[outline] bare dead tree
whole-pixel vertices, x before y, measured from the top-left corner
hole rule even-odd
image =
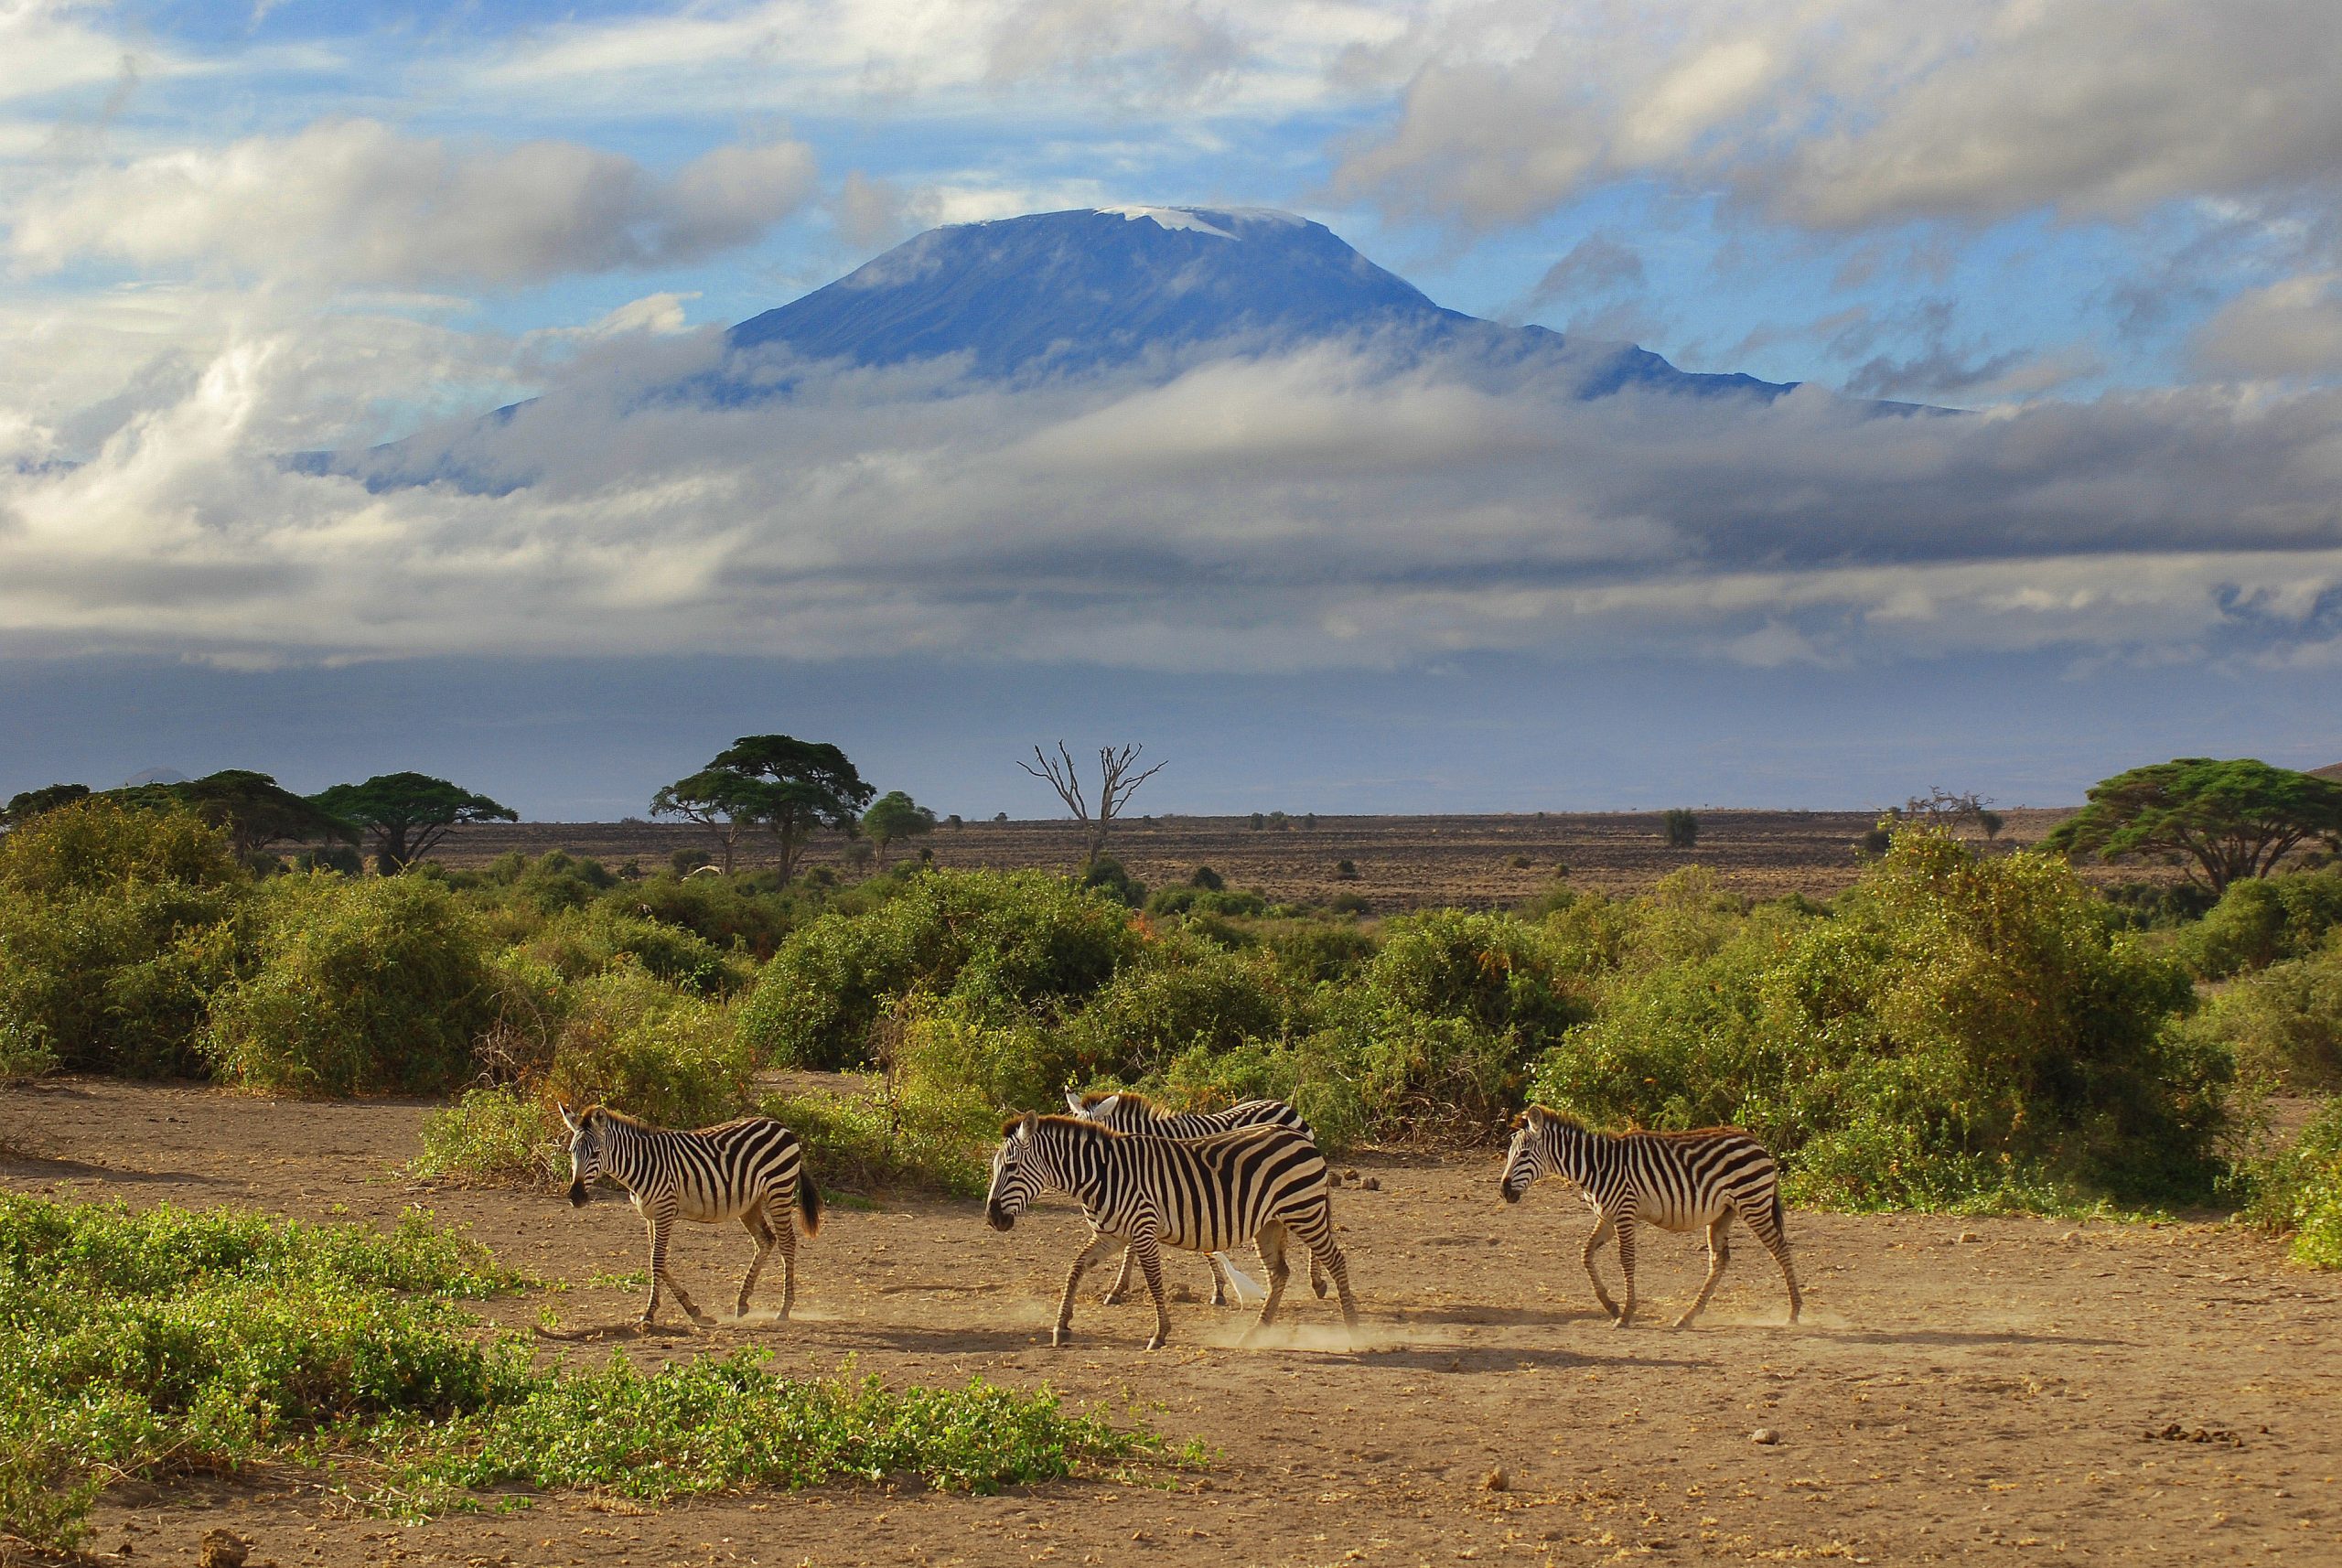
[[[2005,821],[2000,814],[1989,809],[1991,800],[1973,792],[1955,793],[1934,786],[1927,797],[1913,797],[1892,813],[1896,818],[1956,832],[1962,823],[1972,823],[1989,839],[1996,838]]]
[[[1138,788],[1167,764],[1161,762],[1133,773],[1144,748],[1139,744],[1099,747],[1101,775],[1094,814],[1077,765],[1061,739],[1057,746],[1058,756],[1053,759],[1036,743],[1034,762],[1018,761],[1019,768],[1047,783],[1083,827],[1088,861],[1094,862],[1103,854],[1111,823],[1120,814]]]

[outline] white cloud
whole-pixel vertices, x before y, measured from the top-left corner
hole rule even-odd
[[[482,478],[528,481],[493,494],[443,484],[381,489],[280,468],[282,419],[338,374],[331,354],[287,335],[233,342],[177,380],[158,381],[81,467],[0,476],[0,639],[17,648],[136,648],[247,660],[477,653],[758,652],[820,658],[926,653],[1202,671],[1389,667],[1478,650],[1665,652],[1766,665],[2025,650],[2130,659],[2215,650],[2264,660],[2331,642],[2342,628],[2342,393],[2197,392],[2019,406],[1970,417],[1875,418],[1815,392],[1759,404],[1627,394],[1585,404],[1558,387],[1390,364],[1337,349],[1201,365],[1175,378],[1000,386],[953,381],[943,370],[797,371],[790,401],[717,408],[641,395],[714,368],[721,338],[707,333],[595,338],[546,397],[503,422],[456,427],[413,449]]]
[[[217,149],[184,149],[85,169],[35,191],[17,204],[9,222],[8,249],[19,268],[39,274],[87,258],[114,259],[143,268],[215,264],[249,275],[340,284],[510,284],[695,259],[751,241],[805,203],[815,188],[814,155],[801,144],[785,141],[718,147],[663,179],[629,159],[568,142],[540,141],[494,147],[403,135],[376,121],[343,120],[318,124],[288,137],[251,137]]]
[[[2214,371],[2258,377],[2328,376],[2342,373],[2342,271],[2301,274],[2244,294],[2224,305],[2197,335],[2193,349],[2197,363]]]
[[[1351,149],[1336,176],[1337,190],[1393,210],[1484,229],[1534,220],[1603,181],[1651,176],[1694,190],[1724,189],[1779,220],[1829,231],[1929,219],[1982,223],[2044,209],[2068,217],[2130,216],[2165,201],[2202,196],[2260,201],[2314,189],[2330,206],[2342,162],[2342,32],[2327,0],[1945,0],[1920,5],[1903,0],[1611,0],[1555,9],[1526,0],[1503,0],[1427,22],[1383,63],[1408,69],[1404,102],[1393,125]]]

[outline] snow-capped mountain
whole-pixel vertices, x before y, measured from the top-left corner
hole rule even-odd
[[[929,361],[945,372],[943,381],[1029,385],[1050,377],[1169,377],[1211,360],[1329,345],[1349,346],[1389,371],[1426,368],[1499,391],[1521,389],[1547,398],[1595,399],[1630,389],[1707,399],[1769,401],[1790,388],[1746,376],[1687,373],[1635,345],[1573,340],[1542,327],[1509,327],[1443,307],[1317,223],[1286,212],[1252,209],[1129,207],[1052,212],[933,229],[893,248],[839,280],[728,329],[715,366],[628,394],[628,404],[676,413],[693,406],[784,405],[818,365],[878,367]],[[298,470],[355,474],[377,489],[446,480],[467,489],[501,492],[536,482],[575,392],[557,386],[542,398],[359,454],[301,453],[286,460]]]
[[[1242,351],[1337,338],[1379,340],[1403,352],[1458,351],[1507,358],[1554,356],[1563,340],[1544,328],[1508,328],[1443,307],[1315,221],[1272,209],[1135,207],[1053,212],[929,230],[833,283],[730,329],[736,351],[781,346],[809,360],[845,360],[866,365],[964,355],[971,374],[988,377],[1115,365],[1214,343]],[[1691,392],[1775,394],[1788,389],[1744,376],[1692,376],[1632,346],[1604,344],[1580,365],[1588,396],[1636,383]]]

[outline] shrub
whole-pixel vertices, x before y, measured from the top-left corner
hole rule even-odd
[[[2076,1187],[2133,1198],[2201,1197],[2210,1190],[2230,1068],[2227,1056],[2167,1027],[2192,1001],[2183,972],[2109,929],[2090,894],[2058,860],[2030,854],[1981,860],[1945,834],[1907,829],[1826,920],[1775,905],[1755,912],[1720,946],[1668,962],[1620,970],[1598,1013],[1540,1063],[1535,1097],[1600,1123],[1674,1127],[1734,1122],[1749,1127],[1786,1159],[1799,1193],[1845,1206],[2036,1207]]]
[[[1208,866],[1198,866],[1190,877],[1188,886],[1204,891],[1218,892],[1225,889],[1225,881],[1219,873]]]
[[[2329,1100],[2303,1131],[2294,1146],[2262,1164],[2255,1175],[2253,1200],[2246,1210],[2247,1218],[2277,1233],[2293,1233],[2292,1254],[2296,1261],[2325,1269],[2342,1268],[2342,1099]]]
[[[622,961],[633,961],[657,978],[703,996],[720,999],[745,988],[754,977],[747,963],[730,959],[689,929],[620,912],[610,902],[568,910],[552,919],[522,949],[530,957],[571,980],[601,972]]]
[[[1144,886],[1130,875],[1124,866],[1112,855],[1100,854],[1090,860],[1081,869],[1078,880],[1081,886],[1102,893],[1127,908],[1137,908],[1144,904],[1146,894]]]
[[[1345,858],[1338,861],[1335,872],[1335,879],[1348,881],[1358,880],[1360,875],[1355,863],[1351,860]]]
[[[1669,848],[1688,849],[1695,846],[1701,826],[1695,813],[1686,809],[1671,809],[1665,812],[1662,822],[1662,834]]]
[[[2342,940],[2336,940],[2317,954],[2279,961],[2243,978],[2216,995],[2188,1026],[2199,1036],[2233,1051],[2240,1070],[2251,1078],[2297,1092],[2330,1092],[2342,1088]]]
[[[768,960],[800,918],[798,896],[759,886],[755,876],[708,876],[692,877],[657,876],[611,892],[604,897],[602,907],[619,913],[654,920],[692,932],[719,950],[728,952],[743,949],[758,963]]]
[[[869,1061],[869,1033],[885,1000],[920,988],[963,1004],[972,1016],[1008,1022],[1035,1009],[1067,1011],[1104,983],[1144,940],[1121,904],[1055,875],[1031,871],[1008,874],[944,870],[917,876],[884,904],[865,913],[831,912],[790,933],[743,1007],[739,1028],[761,1061],[823,1069],[859,1066]]]
[[[447,890],[425,876],[349,880],[327,873],[275,878],[259,895],[263,926],[254,969],[214,994],[202,1047],[224,1080],[267,1091],[311,1095],[440,1090],[470,1075],[475,1040],[491,1021],[492,993],[486,940],[478,923]]]
[[[2342,921],[2342,872],[2324,871],[2235,881],[2184,941],[2181,950],[2197,973],[2208,979],[2220,979],[2314,951]]]
[[[1160,890],[1144,901],[1148,913],[1162,915],[1201,915],[1223,918],[1255,918],[1269,912],[1266,899],[1257,892],[1203,889],[1190,885]]]
[[[224,834],[183,809],[134,809],[102,798],[70,804],[28,820],[0,841],[0,1071],[78,1070],[156,1077],[202,1071],[198,1046],[209,994],[251,961],[250,875],[235,863]]]
[[[708,1125],[737,1113],[748,1101],[755,1066],[725,1008],[670,987],[628,961],[575,986],[543,1090],[573,1107],[600,1102],[661,1126],[691,1128]]]
[[[567,1179],[566,1140],[559,1117],[534,1096],[511,1085],[495,1085],[467,1090],[456,1105],[426,1114],[421,1129],[422,1153],[410,1168],[418,1176],[483,1184],[529,1186],[551,1190]]]
[[[1286,1019],[1278,969],[1273,961],[1198,944],[1191,946],[1165,942],[1153,947],[1138,961],[1125,965],[1058,1030],[1057,1080],[998,1102],[1022,1109],[1046,1109],[1060,1087],[1105,1079],[1131,1082],[1155,1070],[1171,1057],[1198,1046],[1215,1053],[1280,1033]]]
[[[1366,898],[1357,893],[1344,892],[1328,900],[1327,907],[1329,912],[1338,915],[1362,916],[1371,912],[1371,906]]]

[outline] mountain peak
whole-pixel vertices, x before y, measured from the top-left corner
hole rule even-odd
[[[1031,368],[1083,369],[1210,340],[1249,340],[1265,346],[1329,336],[1468,321],[1359,253],[1322,224],[1274,209],[1135,205],[1058,211],[939,228],[916,236],[827,286],[732,328],[734,348],[782,344],[808,358],[876,364],[964,354],[979,375],[1014,374]]]

